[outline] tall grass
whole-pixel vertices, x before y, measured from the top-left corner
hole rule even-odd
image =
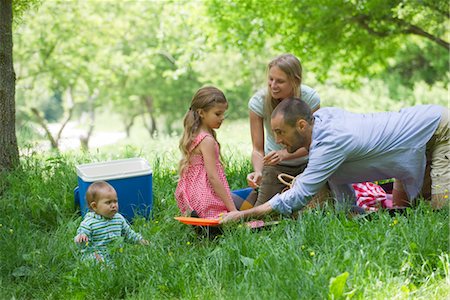
[[[223,234],[213,239],[197,235],[192,228],[172,220],[178,213],[173,195],[176,183],[176,160],[168,153],[152,156],[154,202],[153,219],[135,218],[132,227],[150,241],[150,246],[124,245],[123,252],[113,248],[116,267],[104,269],[84,264],[79,260],[79,250],[72,240],[81,219],[74,206],[73,190],[77,183],[75,164],[118,158],[104,154],[32,154],[22,157],[22,168],[1,177],[0,202],[0,299],[257,299],[323,299],[327,298],[378,299],[445,299],[450,295],[449,254],[449,209],[433,212],[425,201],[404,215],[391,216],[383,211],[367,219],[352,219],[330,207],[303,213],[298,220],[283,218],[278,226],[255,232],[238,223],[225,226]],[[226,152],[224,161],[228,178],[233,189],[242,187],[250,167],[249,162],[241,156],[232,156]],[[139,150],[128,148],[120,158],[143,155]]]

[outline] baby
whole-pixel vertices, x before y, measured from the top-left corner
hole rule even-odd
[[[118,205],[117,194],[115,190],[111,185],[104,181],[97,181],[90,185],[86,193],[86,198],[87,204],[90,210],[85,216],[78,229],[77,234],[74,239],[75,243],[87,245],[82,250],[82,255],[83,259],[91,259],[100,262],[104,262],[108,263],[110,259],[110,255],[106,247],[112,242],[123,236],[127,242],[138,243],[148,246],[149,242],[143,238],[141,234],[134,232],[126,220],[118,211]]]

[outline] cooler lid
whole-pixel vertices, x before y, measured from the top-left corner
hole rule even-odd
[[[149,164],[145,159],[139,158],[128,158],[130,159],[125,159],[103,162],[83,164],[76,166],[77,171],[77,175],[85,182],[92,182],[100,180],[108,180],[125,178],[134,177],[152,174],[151,168]]]

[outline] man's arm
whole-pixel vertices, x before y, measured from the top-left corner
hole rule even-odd
[[[320,142],[314,143],[310,153],[308,165],[302,174],[297,177],[294,184],[291,189],[281,194],[277,194],[269,201],[272,209],[282,214],[287,215],[291,214],[307,205],[312,198],[323,186],[339,167],[346,159],[348,150],[347,151],[348,144],[351,144],[351,140],[343,138],[339,139],[327,134]]]
[[[226,223],[232,221],[236,221],[242,219],[262,216],[271,213],[273,210],[269,202],[266,202],[266,203],[248,210],[239,211],[235,211],[224,214],[220,217],[220,223]]]

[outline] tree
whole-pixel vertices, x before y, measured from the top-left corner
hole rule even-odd
[[[439,55],[448,57],[450,45],[446,38],[449,28],[448,0],[364,0],[351,1],[345,0],[312,0],[290,1],[254,0],[243,1],[235,0],[213,0],[209,2],[209,13],[217,20],[211,24],[218,27],[223,37],[232,44],[240,45],[245,49],[260,49],[269,40],[278,50],[292,52],[305,60],[322,81],[334,70],[339,70],[343,81],[353,82],[359,77],[365,77],[383,72],[391,64],[397,53],[405,43],[426,43],[432,46]],[[447,70],[441,70],[441,77],[446,76]]]
[[[13,64],[13,55],[12,22],[13,18],[12,11],[12,0],[0,0],[0,172],[12,170],[19,164],[19,154],[15,129],[15,76]]]
[[[13,4],[11,0],[0,0],[0,172],[13,170],[19,163],[19,153],[16,134],[15,119],[15,75],[13,63],[13,20],[19,20],[21,16],[25,11],[38,3],[39,0],[15,0]]]
[[[38,13],[28,15],[26,25],[20,28],[20,34],[16,38],[18,63],[18,85],[21,93],[20,104],[29,111],[46,103],[46,99],[53,96],[57,92],[65,96],[68,88],[73,91],[76,110],[74,117],[81,110],[88,109],[92,120],[96,108],[112,110],[122,115],[128,132],[137,115],[142,115],[151,135],[157,131],[155,118],[160,117],[168,124],[175,119],[179,119],[183,112],[178,104],[187,102],[195,89],[202,86],[185,56],[194,56],[198,48],[191,45],[195,41],[189,27],[183,25],[183,19],[191,16],[177,3],[141,2],[116,3],[93,1],[72,2],[62,1],[53,1],[44,3]],[[84,141],[88,142],[92,127],[88,128]],[[40,118],[35,118],[44,129],[45,121]],[[53,145],[57,145],[57,139],[53,142],[49,139]],[[177,14],[181,9],[186,12]],[[28,101],[33,96],[34,102]],[[202,33],[197,31],[196,36]],[[142,17],[144,11],[146,18]]]
[[[230,101],[230,117],[248,116],[247,101],[256,86],[261,86],[264,82],[265,65],[269,51],[255,58],[236,48],[217,46],[217,41],[210,25],[212,21],[206,14],[204,5],[200,2],[188,1],[163,2],[155,1],[110,2],[90,0],[70,2],[58,0],[44,2],[38,12],[27,14],[26,19],[15,36],[15,64],[17,75],[17,100],[19,111],[45,111],[45,107],[55,95],[59,95],[60,105],[67,117],[71,117],[68,102],[74,103],[73,120],[79,117],[82,111],[89,110],[88,116],[93,121],[95,110],[104,110],[120,114],[128,134],[136,118],[144,118],[144,125],[152,136],[159,132],[171,133],[181,127],[180,120],[187,110],[192,96],[197,89],[205,84],[216,85],[224,91]],[[47,120],[36,114],[31,120],[45,129]],[[59,137],[47,135],[56,149]],[[83,141],[88,142],[93,129],[90,125]]]

